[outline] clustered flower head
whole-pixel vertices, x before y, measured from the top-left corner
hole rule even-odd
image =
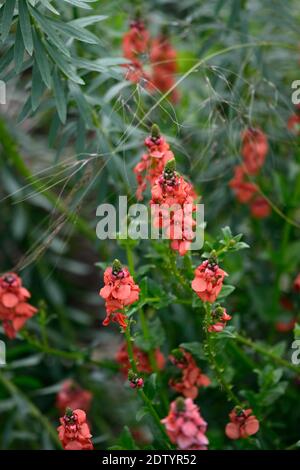
[[[143,200],[143,194],[147,187],[147,181],[150,185],[151,188],[156,180],[162,173],[167,162],[175,157],[164,137],[160,133],[158,126],[154,124],[151,130],[151,135],[145,139],[145,145],[147,149],[147,153],[143,154],[139,163],[134,168],[134,172],[136,176],[138,187],[136,194],[138,200]]]
[[[163,93],[167,92],[175,83],[175,75],[177,71],[177,55],[176,51],[171,44],[168,35],[163,32],[160,36],[152,41],[150,53],[150,59],[152,67],[151,83],[154,88],[159,90]],[[174,89],[171,94],[171,99],[173,103],[177,103],[179,100],[178,90]]]
[[[164,229],[167,238],[171,240],[171,248],[176,251],[182,256],[188,251],[195,234],[193,230],[196,224],[193,215],[196,209],[195,201],[196,195],[193,186],[175,171],[176,164],[175,159],[167,161],[163,172],[152,187],[151,194],[152,197],[150,202],[153,219],[153,223],[155,227]]]
[[[212,258],[205,261],[195,269],[194,274],[195,272],[195,277],[192,282],[192,288],[203,302],[208,302],[213,303],[217,298],[222,288],[224,279],[228,274],[223,270],[219,266],[215,260]]]
[[[140,288],[134,281],[127,268],[123,268],[119,260],[115,260],[112,267],[107,268],[104,273],[104,282],[105,286],[100,290],[100,296],[105,299],[106,317],[103,322],[103,326],[107,326],[111,321],[116,322],[125,330],[127,326],[126,319],[126,314],[123,310],[127,307],[138,300],[139,296]]]
[[[139,388],[137,389],[143,388],[144,384],[144,381],[142,377],[135,373],[131,370],[129,370],[128,373],[128,379],[130,387],[134,389]]]
[[[208,386],[211,383],[209,377],[202,373],[201,369],[197,365],[191,354],[182,348],[173,351],[170,357],[171,362],[179,368],[182,372],[180,379],[170,379],[169,384],[175,391],[187,398],[195,399],[198,395],[199,388]]]
[[[243,165],[237,165],[234,170],[234,176],[229,183],[229,185],[233,190],[238,201],[243,204],[249,204],[251,213],[256,218],[265,218],[270,214],[271,210],[270,206],[265,198],[259,195],[257,185],[251,181],[249,181],[249,175],[253,176],[258,174],[265,161],[268,150],[268,141],[266,136],[261,129],[249,128],[242,135],[242,149]]]
[[[138,372],[145,373],[149,374],[153,372],[147,353],[143,351],[134,345],[133,348],[133,354],[134,358],[137,368]],[[123,343],[120,347],[116,355],[116,359],[117,363],[121,365],[121,371],[126,377],[131,366],[127,350],[126,343]],[[165,359],[163,355],[159,349],[154,350],[154,357],[156,361],[157,369],[161,370],[165,367]]]
[[[127,70],[126,75],[126,79],[131,81],[134,83],[139,83],[141,79],[150,80],[143,68],[143,55],[148,54],[149,44],[149,33],[146,28],[144,22],[138,17],[133,21],[131,22],[129,31],[123,36],[122,45],[123,50],[123,54],[125,58],[132,62],[126,66]]]
[[[71,379],[66,379],[62,384],[61,388],[58,393],[56,399],[56,406],[62,414],[68,408],[85,410],[83,411],[88,412],[90,408],[92,399],[92,393],[89,391],[82,388],[76,383]]]
[[[211,332],[219,332],[223,330],[225,328],[227,321],[231,320],[232,317],[228,314],[227,313],[226,309],[217,304],[212,310],[211,315],[211,323],[208,327],[208,331]]]
[[[27,320],[37,313],[37,309],[28,303],[28,300],[31,296],[28,290],[22,286],[22,280],[16,273],[7,273],[0,277],[0,319],[2,322],[5,333],[10,339],[15,338],[18,331],[23,327]]]
[[[256,417],[252,413],[252,409],[243,409],[237,406],[233,409],[229,415],[230,421],[226,426],[225,431],[228,438],[234,440],[242,438],[246,438],[257,433],[259,429],[259,422]]]
[[[91,435],[89,427],[86,421],[86,414],[83,410],[79,409],[73,410],[71,408],[67,408],[64,416],[60,420],[61,425],[58,428],[58,435],[64,449],[67,450],[93,450],[93,445],[91,439],[92,435]]]
[[[200,410],[190,397],[185,399],[184,400],[181,396],[171,403],[168,416],[161,421],[165,426],[166,430],[171,442],[176,445],[179,450],[206,450],[209,442],[205,434],[207,428],[207,424],[202,417],[200,413]]]
[[[159,90],[163,93],[167,92],[175,83],[175,75],[177,71],[177,56],[176,51],[171,45],[170,40],[166,31],[162,32],[159,36],[151,41],[149,33],[145,26],[145,23],[142,21],[139,13],[134,21],[131,22],[129,31],[123,36],[122,45],[124,57],[128,59],[132,63],[124,65],[127,68],[126,79],[138,84],[143,79],[146,90],[152,92]],[[177,103],[179,99],[179,93],[175,89],[170,93],[170,98],[173,103]],[[149,73],[145,71],[145,63],[147,58],[151,59],[148,65]]]

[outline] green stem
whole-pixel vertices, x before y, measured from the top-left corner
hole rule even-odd
[[[264,347],[255,343],[251,340],[239,334],[234,334],[234,338],[239,342],[249,347],[256,352],[269,358],[280,366],[284,367],[298,374],[300,374],[300,367],[288,362],[287,360],[281,358],[275,354]]]
[[[232,390],[232,385],[227,383],[224,377],[223,371],[220,367],[216,359],[216,353],[214,350],[213,345],[211,339],[211,333],[207,331],[210,323],[211,313],[211,305],[207,303],[204,304],[205,312],[204,327],[206,338],[204,349],[216,378],[220,385],[224,390],[227,395],[229,401],[233,402],[236,405],[243,407],[241,403],[238,398]]]
[[[152,403],[145,393],[141,388],[138,393],[144,402],[149,412],[152,416],[154,420],[159,428],[163,436],[166,440],[166,444],[168,449],[170,448],[169,439],[164,427],[162,424],[160,419]],[[125,331],[125,335],[127,347],[127,349],[130,365],[134,373],[138,374],[138,371],[134,356],[133,348],[131,339],[130,328],[130,320]]]
[[[56,430],[49,421],[40,411],[30,400],[27,396],[16,387],[14,383],[13,383],[0,372],[0,381],[2,384],[12,396],[19,397],[27,404],[29,410],[31,415],[37,419],[48,432],[50,437],[51,437],[58,448],[62,448],[61,444],[58,438],[58,435]]]

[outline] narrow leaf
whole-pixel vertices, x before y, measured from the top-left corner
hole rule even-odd
[[[15,69],[17,73],[19,73],[22,67],[23,62],[24,52],[25,49],[22,35],[20,26],[20,22],[18,22],[17,27],[15,40],[14,51],[14,55]]]
[[[13,16],[16,0],[6,0],[3,7],[3,12],[1,20],[0,28],[1,34],[1,40],[4,42],[7,37],[9,33],[13,17]]]
[[[55,68],[53,75],[53,89],[55,100],[57,111],[60,119],[63,124],[66,122],[66,114],[67,110],[66,99],[63,85],[58,73],[56,69]]]
[[[21,30],[24,42],[25,48],[29,54],[30,55],[32,55],[33,49],[32,30],[31,28],[30,17],[27,5],[26,0],[19,0],[19,17]]]
[[[50,88],[51,86],[51,74],[50,65],[48,60],[46,51],[44,50],[43,45],[40,40],[36,32],[34,31],[33,30],[34,49],[35,57],[42,79],[47,87]]]

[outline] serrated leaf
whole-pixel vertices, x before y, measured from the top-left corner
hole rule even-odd
[[[19,0],[18,4],[19,6],[19,17],[20,25],[24,43],[25,48],[30,56],[31,55],[32,55],[33,50],[33,46],[32,31],[31,26],[30,17],[27,5],[26,0]]]
[[[9,33],[13,17],[13,16],[16,0],[6,0],[3,7],[3,11],[0,24],[1,37],[1,41],[4,42],[6,39]]]

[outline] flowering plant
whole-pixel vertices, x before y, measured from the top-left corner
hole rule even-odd
[[[299,216],[300,200],[299,103],[291,100],[291,90],[295,90],[295,74],[299,73],[298,27],[299,6],[296,1],[278,2],[278,13],[258,2],[176,0],[165,2],[147,2],[136,10],[130,1],[97,2],[90,0],[8,0],[0,5],[0,160],[1,166],[0,341],[5,343],[6,357],[0,363],[0,448],[87,450],[99,449],[236,450],[295,449],[299,447],[298,395],[300,380],[300,271]],[[126,199],[129,211],[116,210],[118,198]],[[201,221],[198,216],[201,204],[205,209]],[[204,235],[195,246],[198,230]],[[102,230],[95,230],[99,217]],[[140,223],[138,213],[147,214]]]

